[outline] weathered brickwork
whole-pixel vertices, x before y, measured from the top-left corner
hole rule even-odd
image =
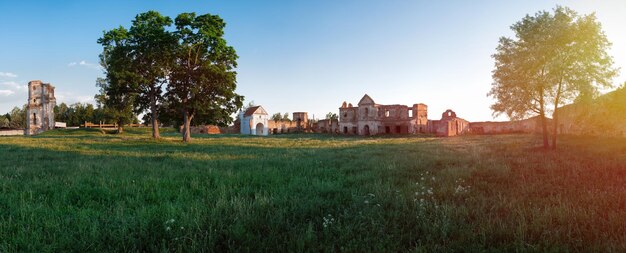
[[[40,133],[47,130],[54,129],[55,125],[54,112],[54,108],[56,104],[56,100],[54,93],[55,88],[51,84],[42,82],[37,80],[38,81],[32,81],[28,83],[28,91],[29,89],[27,108],[27,124],[25,133],[28,135],[32,135]]]
[[[453,111],[449,110],[445,112],[440,120],[428,120],[428,109],[427,105],[421,103],[410,106],[397,104],[389,105],[376,104],[372,98],[366,94],[359,102],[356,107],[349,103],[344,102],[339,109],[339,131],[343,134],[365,135],[392,134],[407,134],[432,133],[441,136],[453,136],[465,133],[470,123],[465,120],[457,117]]]

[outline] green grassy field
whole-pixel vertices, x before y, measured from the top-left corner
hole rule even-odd
[[[0,137],[0,252],[29,251],[33,252],[174,251],[276,251],[429,252],[464,251],[626,251],[626,139],[608,139],[585,137],[562,137],[559,152],[543,152],[536,148],[540,144],[538,137],[527,135],[467,136],[455,138],[407,137],[391,138],[361,138],[306,134],[269,137],[251,137],[236,135],[196,136],[192,144],[182,144],[178,134],[169,131],[162,140],[150,140],[146,131],[130,130],[124,135],[103,134],[97,130],[50,131],[35,137]]]

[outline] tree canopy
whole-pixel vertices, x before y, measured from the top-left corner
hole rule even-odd
[[[522,119],[539,114],[542,120],[543,144],[545,148],[549,148],[547,118],[548,113],[556,111],[558,107],[577,98],[596,95],[599,88],[612,87],[611,82],[617,71],[612,65],[613,61],[607,52],[610,44],[594,14],[580,15],[569,8],[558,6],[552,12],[542,11],[532,16],[528,15],[510,27],[515,33],[515,38],[501,37],[496,52],[493,56],[495,63],[492,88],[488,95],[494,98],[495,102],[491,107],[495,115],[505,114],[511,119]],[[552,146],[556,149],[556,128],[559,120],[554,116]]]
[[[219,16],[207,14],[198,16],[194,13],[181,13],[175,20],[175,29],[174,34],[178,42],[174,51],[174,62],[169,75],[169,82],[167,88],[167,98],[169,105],[178,109],[183,116],[183,141],[187,142],[191,140],[190,131],[191,119],[200,114],[214,117],[203,117],[207,121],[222,125],[232,122],[230,115],[242,107],[243,97],[235,93],[236,83],[236,73],[234,69],[237,65],[236,61],[238,57],[234,49],[228,45],[224,37],[223,39],[225,23]]]
[[[159,138],[159,114],[163,112],[166,121],[173,124],[182,121],[184,126],[183,141],[190,141],[189,127],[192,121],[201,124],[227,125],[232,122],[231,114],[241,109],[243,97],[235,93],[236,81],[237,53],[223,38],[225,23],[219,16],[210,14],[198,15],[194,13],[182,13],[174,20],[155,11],[150,11],[136,16],[128,30],[122,27],[108,31],[98,41],[103,47],[101,62],[105,70],[106,78],[97,81],[98,85],[102,90],[98,96],[119,122],[126,122],[132,110],[136,113],[148,111],[153,129],[153,138]],[[177,113],[181,121],[174,118]]]
[[[167,29],[172,23],[172,19],[155,11],[150,11],[136,15],[129,30],[121,27],[107,31],[97,42],[103,46],[103,52],[100,57],[107,76],[106,81],[112,89],[130,95],[123,100],[131,100],[136,111],[150,111],[153,138],[159,138],[158,121],[159,106],[163,99],[163,87],[167,81],[167,76],[171,66],[176,39]]]

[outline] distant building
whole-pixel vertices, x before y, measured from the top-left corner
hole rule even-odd
[[[38,81],[32,81],[28,83],[28,89],[29,91],[27,107],[27,120],[25,133],[28,135],[33,135],[55,128],[54,108],[56,104],[56,99],[54,95],[55,87],[48,83],[45,83]]]
[[[469,130],[470,122],[464,119],[457,117],[456,113],[448,108],[442,115],[441,120],[428,120],[428,128],[430,133],[434,133],[438,136],[447,136],[445,137],[461,135],[467,133]]]
[[[431,121],[427,120],[428,114],[428,109],[427,105],[421,103],[412,105],[411,107],[404,105],[386,105],[376,104],[372,98],[365,94],[356,107],[349,103],[344,102],[339,109],[339,121],[338,132],[345,134],[367,135],[390,134],[404,134],[433,133],[442,136],[454,136],[464,133],[468,126],[468,122],[462,118],[457,118],[455,113],[449,110],[444,113],[441,120]]]
[[[329,133],[334,134],[339,132],[339,121],[336,119],[322,119],[324,120],[320,120],[313,124],[313,131],[319,133]]]
[[[256,135],[260,135],[265,136],[269,134],[268,121],[268,114],[263,107],[259,106],[254,106],[247,109],[246,111],[239,114],[240,128],[240,133],[243,134]]]

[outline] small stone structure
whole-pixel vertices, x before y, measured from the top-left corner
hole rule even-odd
[[[240,134],[256,135],[260,135],[265,136],[269,134],[269,129],[268,127],[269,123],[268,114],[263,107],[259,106],[255,106],[248,108],[244,113],[243,111],[239,114],[240,128]]]
[[[38,80],[28,82],[28,90],[27,117],[25,134],[32,135],[40,133],[49,130],[54,129],[55,125],[54,114],[54,108],[56,104],[56,99],[54,95],[55,87],[48,83],[44,83]]]
[[[324,120],[320,120],[313,124],[313,131],[319,133],[329,133],[334,134],[339,133],[339,121],[336,119],[322,119]]]
[[[446,136],[446,137],[459,135],[467,133],[469,129],[471,123],[464,119],[458,118],[455,112],[449,109],[442,114],[441,120],[429,120],[429,131],[439,136]]]
[[[282,120],[278,121],[270,120],[268,122],[268,127],[270,131],[271,134],[292,133],[294,133],[304,131],[308,128],[307,127],[302,125],[298,125],[296,121]]]

